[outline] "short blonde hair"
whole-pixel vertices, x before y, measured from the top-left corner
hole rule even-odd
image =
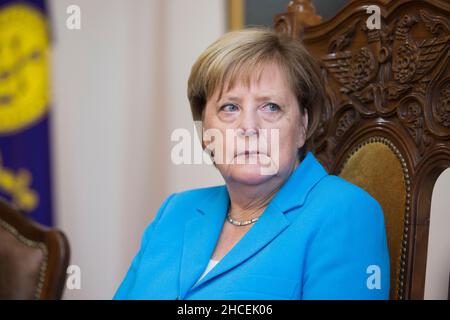
[[[261,71],[260,67],[269,63],[274,63],[282,69],[287,77],[287,81],[298,100],[301,114],[307,109],[308,113],[308,124],[306,141],[302,151],[303,156],[312,147],[313,141],[312,137],[318,126],[325,101],[325,91],[318,66],[314,59],[305,49],[300,40],[278,33],[271,29],[258,27],[245,29],[224,34],[204,51],[193,65],[188,82],[188,96],[194,121],[201,121],[203,112],[207,101],[218,89],[220,97],[224,89],[229,90],[239,81],[243,81],[248,86],[257,69]],[[224,88],[226,82],[228,87]]]

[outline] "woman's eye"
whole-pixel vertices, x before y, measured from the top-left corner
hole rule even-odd
[[[277,104],[273,103],[266,103],[268,104],[264,105],[262,109],[265,111],[270,112],[276,112],[280,110],[281,109]]]
[[[232,104],[225,104],[227,105],[223,105],[220,109],[221,111],[230,112],[234,112],[238,110],[238,107],[236,105]]]

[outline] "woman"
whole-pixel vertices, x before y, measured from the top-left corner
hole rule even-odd
[[[226,34],[206,49],[193,66],[188,84],[188,95],[194,119],[203,122],[203,144],[225,181],[225,185],[186,191],[168,196],[143,236],[141,247],[116,294],[115,299],[386,299],[389,291],[389,261],[382,208],[375,199],[362,189],[336,176],[329,175],[309,150],[324,102],[324,91],[319,72],[312,57],[308,54],[299,41],[266,29],[249,29]]]

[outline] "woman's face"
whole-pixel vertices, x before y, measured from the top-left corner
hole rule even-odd
[[[305,142],[308,119],[307,113],[301,115],[298,102],[287,81],[286,76],[276,64],[267,64],[262,67],[251,80],[249,86],[242,83],[237,82],[235,86],[226,92],[227,84],[219,101],[219,89],[207,102],[203,117],[203,139],[205,146],[213,151],[216,166],[226,181],[232,180],[243,184],[254,185],[260,184],[276,176],[286,174],[296,165],[298,160],[297,151]],[[258,73],[260,77],[256,79]]]

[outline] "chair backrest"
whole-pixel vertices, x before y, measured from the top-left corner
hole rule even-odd
[[[70,253],[68,241],[62,232],[47,228],[33,221],[19,210],[0,199],[0,299],[60,299],[63,292]]]
[[[439,174],[450,165],[450,79],[449,75],[450,3],[444,0],[415,1],[411,0],[386,1],[378,0],[364,0],[351,2],[332,18],[323,23],[309,0],[290,1],[287,12],[277,15],[274,21],[276,31],[299,38],[316,59],[321,69],[329,100],[323,111],[323,117],[315,138],[314,153],[328,170],[362,187],[379,201],[384,210],[391,261],[391,287],[390,298],[395,299],[423,299],[424,291],[431,198],[433,187]],[[381,19],[377,27],[377,11]]]

